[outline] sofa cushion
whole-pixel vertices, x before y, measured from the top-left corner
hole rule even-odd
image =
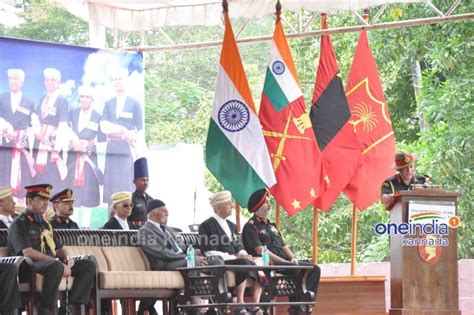
[[[105,271],[109,270],[105,257],[100,247],[96,246],[67,246],[66,248],[68,252],[71,256],[82,255],[93,255],[95,258],[97,262],[99,271]]]
[[[179,272],[175,271],[149,271],[145,272],[139,271],[108,271],[104,272],[100,272],[99,277],[100,289],[182,289],[184,286],[184,282]]]
[[[115,247],[102,247],[102,251],[105,257],[108,266],[110,271],[145,271],[150,269],[148,261],[142,251],[139,247],[127,246],[119,246]]]

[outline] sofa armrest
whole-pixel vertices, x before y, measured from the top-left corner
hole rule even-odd
[[[1,263],[14,264],[17,268],[18,269],[21,264],[25,261],[25,257],[21,256],[8,256],[6,257],[0,257],[0,261]]]

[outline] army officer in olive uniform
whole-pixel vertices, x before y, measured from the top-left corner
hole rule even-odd
[[[74,212],[74,204],[73,191],[70,189],[66,189],[54,195],[50,200],[52,202],[55,215],[51,218],[50,222],[51,226],[55,229],[79,229],[79,225],[70,218]]]
[[[264,246],[268,247],[271,265],[305,265],[314,266],[307,276],[306,285],[308,290],[314,292],[316,298],[321,272],[320,267],[314,264],[300,261],[296,258],[290,248],[285,243],[280,232],[275,225],[268,220],[271,209],[268,192],[266,189],[260,189],[253,193],[249,198],[248,207],[249,212],[254,213],[253,217],[245,224],[242,233],[243,243],[247,252],[253,256],[261,256]],[[290,314],[306,313],[305,307],[297,306],[293,306],[288,310]],[[290,301],[300,301],[303,299],[298,296],[289,296]]]
[[[412,185],[416,185],[431,184],[431,180],[429,176],[415,174],[415,162],[418,158],[412,153],[408,153],[400,151],[395,154],[395,162],[391,167],[399,172],[384,181],[381,188],[381,200],[386,207],[393,201],[395,192],[412,189]]]
[[[93,286],[95,273],[95,266],[93,262],[88,260],[75,260],[70,259],[67,252],[58,239],[54,238],[52,226],[42,217],[47,209],[52,187],[47,184],[25,186],[27,207],[26,211],[15,220],[10,227],[8,237],[8,246],[11,255],[22,255],[31,258],[36,272],[44,275],[41,300],[40,315],[51,314],[56,301],[59,286],[62,278],[72,276],[74,280],[69,296],[70,303],[74,305],[88,304],[90,300],[90,294]]]

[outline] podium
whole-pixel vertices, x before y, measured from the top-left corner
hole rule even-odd
[[[459,305],[457,247],[457,229],[449,228],[447,234],[441,236],[449,241],[448,246],[433,246],[425,244],[420,244],[416,246],[407,246],[403,241],[415,241],[410,243],[412,244],[424,237],[418,231],[413,235],[390,234],[391,258],[391,306],[389,310],[389,315],[455,315],[460,315]],[[395,203],[387,207],[390,212],[390,224],[413,223],[416,216],[409,217],[409,211],[413,212],[415,208],[424,209],[441,209],[445,208],[456,211],[458,197],[462,194],[455,192],[448,192],[443,190],[425,189],[402,191],[397,194]],[[419,213],[418,217],[424,215]]]

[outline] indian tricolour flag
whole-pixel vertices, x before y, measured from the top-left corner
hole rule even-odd
[[[256,113],[255,108],[232,29],[228,13],[224,12],[225,30],[216,89],[206,145],[206,164],[208,168],[223,186],[232,193],[234,197],[241,205],[246,206],[250,195],[256,190],[274,185],[276,181],[260,124]]]
[[[325,190],[326,186],[324,179],[325,173],[322,161],[322,155],[317,145],[315,135],[307,112],[303,95],[299,85],[299,81],[295,65],[281,24],[280,13],[277,12],[274,35],[269,58],[260,108],[259,116],[266,142],[273,164],[273,168],[278,182],[270,190],[278,203],[282,205],[290,216],[295,214],[310,204]]]

